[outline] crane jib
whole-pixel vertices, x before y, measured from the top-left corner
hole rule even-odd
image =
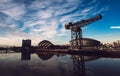
[[[84,27],[84,26],[96,21],[102,19],[102,15],[101,15],[88,19],[80,21],[81,22],[74,23],[74,26],[76,26],[76,25],[80,27]]]
[[[66,24],[65,25],[65,29],[69,29],[68,30],[73,28],[76,27],[74,28],[79,27],[84,27],[84,26],[96,21],[100,19],[102,19],[102,15],[98,15],[98,16],[88,19],[79,21],[74,23],[70,22]]]

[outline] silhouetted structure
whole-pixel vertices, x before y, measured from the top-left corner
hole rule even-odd
[[[88,38],[83,38],[81,39],[82,41],[82,49],[98,49],[100,45],[100,41]],[[72,42],[75,43],[77,41],[75,40],[80,40],[78,39],[74,39],[69,42],[72,43]],[[74,44],[74,46],[75,46],[75,45]]]
[[[22,47],[21,56],[21,60],[30,60],[31,58],[30,47],[31,49],[31,40],[29,39],[25,40],[22,40]]]
[[[65,25],[65,29],[70,30],[71,30],[71,48],[74,49],[78,49],[78,50],[82,48],[83,43],[82,42],[82,31],[81,27],[82,27],[89,24],[102,18],[102,15],[98,15],[100,16],[96,16],[96,17],[84,20],[74,23],[70,22],[66,24]],[[72,41],[73,40],[75,41]]]
[[[47,40],[44,40],[42,41],[38,44],[38,47],[41,49],[67,49],[71,46],[65,45],[67,46],[63,45],[55,45],[51,42]]]
[[[72,56],[73,58],[73,66],[74,76],[86,76],[85,68],[85,64],[84,57],[82,56]]]
[[[25,40],[22,40],[22,47],[31,47],[31,40],[29,39]]]
[[[41,41],[38,45],[39,48],[44,49],[52,49],[54,46],[51,42],[47,40],[42,40],[44,41]]]

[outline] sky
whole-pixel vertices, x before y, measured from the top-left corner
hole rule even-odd
[[[118,0],[72,0],[0,0],[0,45],[6,45],[17,46],[21,46],[21,44],[23,39],[31,39],[32,41],[32,45],[38,45],[39,42],[43,40],[48,40],[52,42],[54,44],[68,44],[71,38],[70,37],[71,33],[70,30],[66,30],[64,27],[65,24],[69,22],[76,23],[74,22],[80,21],[84,19],[88,19],[92,17],[94,17],[100,14],[102,14],[103,18],[102,19],[92,23],[82,28],[83,36],[85,38],[90,38],[98,40],[104,43],[108,42],[112,42],[118,40],[120,40],[120,22],[119,24],[120,18],[120,10],[119,5],[120,1]]]

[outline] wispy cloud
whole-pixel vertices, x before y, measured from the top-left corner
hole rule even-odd
[[[120,26],[111,26],[110,29],[120,29]]]
[[[25,14],[26,11],[24,5],[20,5],[20,6],[13,7],[9,9],[4,10],[3,12],[8,15],[14,19],[19,20],[22,15]],[[16,12],[15,13],[15,11],[16,11]],[[17,11],[18,11],[18,12],[17,13]]]
[[[9,45],[11,43],[13,46],[13,41],[17,43],[15,44],[20,44],[16,41],[19,40],[20,40],[24,38],[31,38],[33,41],[33,43],[37,43],[36,44],[43,39],[48,39],[53,41],[53,42],[57,40],[61,40],[61,38],[69,36],[68,35],[68,31],[64,29],[64,27],[65,23],[78,21],[85,18],[90,18],[88,17],[96,15],[98,14],[105,10],[106,9],[101,8],[100,3],[101,5],[101,2],[96,0],[92,0],[88,2],[85,1],[87,0],[50,0],[52,1],[46,0],[8,0],[1,0],[0,3],[0,27],[2,32],[0,35],[0,42],[3,41],[9,41]],[[0,44],[2,44],[1,42]],[[5,30],[2,30],[3,29]],[[12,39],[14,40],[11,40]]]

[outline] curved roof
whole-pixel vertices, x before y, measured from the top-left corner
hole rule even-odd
[[[92,46],[96,46],[100,45],[100,41],[94,39],[86,38],[82,38],[82,46],[86,46],[87,47]],[[77,41],[81,39],[76,39],[78,40],[74,39],[69,42],[71,42],[75,43],[73,42]]]
[[[91,40],[101,42],[95,39],[87,38],[82,38],[85,40]]]
[[[49,41],[48,40],[44,40],[42,41],[37,45],[41,48],[46,49],[47,49],[51,47],[52,46],[54,45]]]
[[[95,41],[101,42],[99,41],[94,39],[88,38],[82,38],[82,40],[86,40]],[[75,40],[74,38],[73,40]],[[71,41],[72,41],[72,40],[71,39]]]

